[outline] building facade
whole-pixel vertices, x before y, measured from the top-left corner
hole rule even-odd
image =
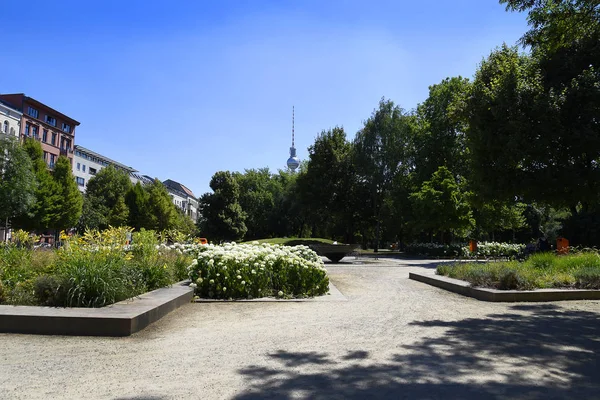
[[[198,200],[191,190],[184,185],[169,179],[163,182],[163,183],[169,192],[173,200],[173,203],[177,206],[189,217],[195,222],[197,221],[198,207]]]
[[[21,93],[19,94],[0,94],[0,101],[8,104],[21,112],[20,131],[18,136],[33,138],[40,141],[42,146],[45,161],[50,168],[53,168],[56,161],[60,155],[67,156],[73,163],[73,157],[75,134],[75,129],[80,123],[74,119],[32,98]]]
[[[136,170],[132,168],[78,145],[74,145],[74,154],[72,166],[73,175],[74,175],[80,191],[84,193],[87,184],[89,180],[98,173],[101,169],[111,165],[115,168],[124,172],[131,177],[131,174],[137,172]]]
[[[13,106],[0,100],[0,133],[5,135],[12,136],[19,139],[20,128],[22,116],[22,112],[21,112]]]

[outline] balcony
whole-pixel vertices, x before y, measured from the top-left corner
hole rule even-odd
[[[68,154],[72,154],[73,152],[74,151],[70,148],[65,147],[61,147],[60,150],[60,155],[69,157],[68,156]]]

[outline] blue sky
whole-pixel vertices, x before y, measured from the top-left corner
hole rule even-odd
[[[352,139],[383,96],[410,110],[427,98],[428,86],[450,76],[472,77],[479,62],[501,43],[514,44],[527,28],[525,14],[509,13],[495,0],[345,1],[179,1],[129,0],[20,1],[4,0],[1,11],[12,26],[2,31],[3,46],[0,67],[0,93],[22,92],[80,121],[74,142],[158,178],[178,180],[199,195],[209,190],[210,177],[217,171],[269,167],[273,171],[285,167],[291,139],[291,108],[296,107],[296,145],[300,159],[306,159],[308,147],[320,131],[340,125]]]

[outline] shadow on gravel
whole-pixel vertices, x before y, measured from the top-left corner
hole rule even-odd
[[[410,399],[427,398],[460,399],[562,399],[566,398],[589,399],[600,399],[600,326],[598,313],[566,310],[554,305],[514,305],[511,312],[451,322],[437,320],[411,323],[420,327],[447,328],[444,336],[432,338],[424,331],[420,340],[405,348],[408,353],[394,356],[382,363],[375,363],[369,359],[369,353],[361,350],[349,351],[346,356],[334,358],[325,353],[312,352],[308,353],[279,351],[269,356],[282,363],[278,368],[253,366],[238,371],[246,379],[248,390],[235,398],[243,400],[304,398],[317,399]]]

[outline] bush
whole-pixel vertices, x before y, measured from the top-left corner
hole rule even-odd
[[[189,276],[197,294],[202,297],[213,298],[252,298],[269,296],[288,297],[306,297],[327,294],[329,281],[321,259],[315,252],[305,246],[283,246],[264,243],[259,245],[256,241],[255,245],[229,243],[219,246],[207,245],[200,248],[196,258],[189,267]]]
[[[463,245],[459,244],[450,244],[450,245],[431,243],[414,243],[406,245],[405,252],[408,254],[421,256],[428,257],[440,257],[453,258],[461,256],[463,251]]]
[[[598,253],[583,253],[558,256],[552,253],[542,253],[533,255],[524,262],[511,261],[480,263],[461,263],[440,265],[437,269],[437,274],[467,281],[474,286],[494,288],[502,290],[530,290],[538,288],[576,288],[600,289],[600,257]]]

